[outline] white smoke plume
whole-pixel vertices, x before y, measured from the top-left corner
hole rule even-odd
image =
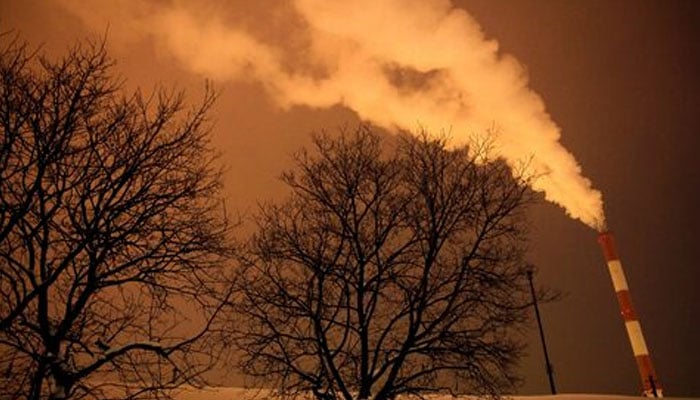
[[[252,80],[260,83],[281,107],[300,105],[322,108],[340,104],[353,110],[363,119],[386,128],[413,131],[418,124],[430,132],[449,130],[455,145],[465,144],[477,134],[490,136],[500,156],[513,167],[528,159],[533,173],[540,176],[532,185],[534,190],[543,192],[546,199],[563,207],[569,215],[596,229],[605,226],[601,193],[593,188],[574,158],[559,142],[561,132],[546,111],[543,99],[529,88],[524,70],[514,58],[500,54],[497,42],[487,39],[476,21],[464,10],[453,7],[449,0],[297,0],[269,3],[276,10],[265,17],[273,19],[252,24],[240,18],[223,18],[220,12],[221,3],[211,2],[206,8],[198,1],[196,10],[189,2],[158,3],[122,0],[115,1],[98,13],[87,4],[71,0],[57,0],[93,27],[103,29],[110,17],[128,24],[126,31],[149,35],[190,70],[216,80]],[[279,24],[284,40],[272,40],[258,27]]]

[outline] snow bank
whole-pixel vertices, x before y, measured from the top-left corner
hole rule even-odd
[[[201,389],[189,388],[183,389],[176,396],[177,400],[264,400],[276,398],[269,389],[249,389],[230,387],[212,387],[210,388]],[[504,396],[503,398],[509,400],[629,400],[643,398],[635,396],[605,395],[603,394],[559,394],[561,395],[525,396]],[[479,399],[478,397],[468,396],[453,397],[448,395],[440,395],[438,396],[429,396],[429,400],[475,400]],[[690,398],[682,398],[666,397],[666,399],[683,400],[694,400]]]

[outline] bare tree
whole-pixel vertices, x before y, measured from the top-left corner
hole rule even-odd
[[[236,303],[237,323],[232,327],[236,343],[243,356],[239,365],[243,372],[268,382],[274,377],[282,394],[291,395],[312,392],[317,399],[394,399],[396,395],[464,391],[494,394],[516,382],[511,366],[517,359],[521,345],[510,333],[525,321],[529,302],[523,261],[525,234],[522,212],[530,197],[523,178],[513,178],[513,172],[502,163],[486,160],[487,145],[447,151],[445,140],[402,138],[395,151],[383,150],[380,137],[361,127],[357,132],[334,139],[324,135],[315,137],[315,153],[303,151],[296,157],[296,170],[282,175],[292,194],[285,201],[261,207],[257,231],[250,241],[239,282],[241,292]]]
[[[214,165],[215,157],[208,145],[206,115],[216,96],[208,89],[201,104],[187,112],[182,94],[160,90],[148,98],[137,92],[126,96],[113,76],[112,65],[102,42],[77,45],[61,60],[51,61],[28,52],[25,46],[5,34],[0,57],[0,131],[2,135],[0,167],[0,392],[14,398],[35,399],[156,397],[184,383],[197,383],[201,373],[211,366],[216,356],[205,336],[223,300],[215,283],[229,251],[226,243],[229,226],[219,199],[220,173]]]

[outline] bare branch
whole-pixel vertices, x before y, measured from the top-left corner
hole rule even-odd
[[[214,151],[209,147],[207,113],[217,96],[208,86],[199,106],[186,107],[183,94],[160,89],[148,97],[138,92],[126,96],[114,77],[104,41],[80,43],[59,60],[49,60],[28,52],[25,46],[13,41],[0,48],[0,129],[2,133],[0,197],[0,371],[10,371],[0,377],[0,391],[14,393],[20,398],[140,398],[185,384],[198,384],[201,375],[220,357],[208,335],[232,292],[222,286],[223,266],[232,253],[228,243],[230,224],[218,199],[221,181]]]
[[[488,145],[447,151],[445,139],[403,137],[394,152],[383,149],[381,138],[363,126],[353,133],[343,132],[336,139],[323,134],[314,138],[315,153],[303,151],[296,156],[297,169],[283,174],[283,181],[291,188],[291,196],[280,204],[263,207],[258,218],[258,230],[249,243],[239,284],[242,295],[231,305],[242,317],[230,330],[243,357],[239,366],[246,373],[266,380],[277,377],[282,394],[313,393],[317,399],[335,398],[388,400],[405,393],[456,392],[455,382],[462,381],[461,387],[473,386],[475,392],[493,394],[514,384],[512,369],[520,348],[512,333],[526,318],[525,308],[529,303],[523,260],[525,237],[523,208],[531,199],[522,179],[500,162],[485,162]]]

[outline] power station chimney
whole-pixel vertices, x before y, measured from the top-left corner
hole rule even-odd
[[[643,394],[647,397],[663,397],[662,387],[655,373],[646,343],[643,336],[641,326],[633,306],[628,286],[622,266],[615,246],[613,234],[610,231],[599,232],[598,240],[601,246],[607,262],[611,278],[618,301],[622,317],[624,321],[628,336],[636,361],[643,387]]]

